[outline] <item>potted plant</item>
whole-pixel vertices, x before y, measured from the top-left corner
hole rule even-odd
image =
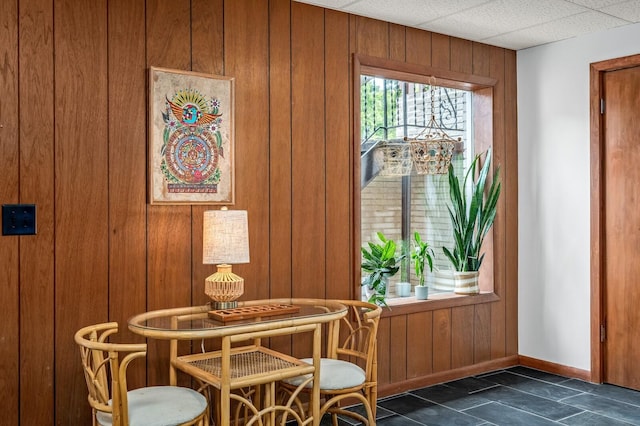
[[[381,243],[368,242],[368,249],[365,247],[361,247],[363,259],[361,266],[362,270],[369,274],[362,282],[363,286],[370,290],[368,301],[379,305],[387,306],[386,301],[386,294],[388,278],[396,274],[399,269],[399,262],[404,258],[404,254],[396,255],[396,243],[392,240],[388,239],[379,231],[377,235]]]
[[[400,270],[401,277],[399,282],[396,285],[396,292],[399,297],[409,297],[411,294],[411,284],[408,277],[408,267],[409,256],[410,242],[406,240],[402,240],[400,246],[401,254],[402,254]]]
[[[482,242],[493,224],[496,214],[497,204],[501,189],[501,185],[499,181],[499,167],[495,171],[491,185],[485,195],[486,185],[491,163],[492,152],[490,148],[486,153],[484,161],[476,178],[476,172],[480,165],[482,154],[478,154],[474,159],[466,172],[462,185],[454,174],[452,165],[449,166],[448,177],[450,188],[450,198],[451,204],[448,209],[453,229],[454,243],[453,251],[443,246],[443,252],[453,265],[456,284],[455,292],[459,294],[479,294],[478,273],[484,257],[481,252]],[[472,181],[470,191],[466,190],[468,181]]]
[[[414,232],[414,250],[411,256],[414,264],[416,275],[419,281],[415,291],[416,293],[416,299],[424,300],[428,298],[428,288],[425,284],[425,260],[431,273],[433,270],[433,258],[434,254],[432,249],[426,241],[422,241],[419,232]]]

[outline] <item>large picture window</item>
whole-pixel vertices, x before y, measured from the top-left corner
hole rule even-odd
[[[442,255],[442,247],[453,247],[453,238],[447,207],[449,199],[447,173],[429,174],[413,163],[410,140],[420,138],[428,129],[432,115],[438,127],[453,139],[460,140],[453,151],[452,162],[456,175],[462,176],[474,154],[473,138],[471,128],[471,91],[465,90],[420,83],[362,75],[360,86],[361,146],[361,157],[366,166],[362,167],[361,190],[361,228],[362,244],[376,240],[378,231],[397,242],[399,247],[410,242],[415,231],[434,248],[436,270],[446,270],[450,268],[448,260]],[[418,282],[409,262],[404,262],[400,273],[389,281],[388,293],[391,298],[397,293],[395,284],[399,281],[409,281],[414,285]],[[451,291],[433,280],[433,274],[427,274],[427,285],[436,292]]]
[[[401,69],[394,69],[395,62],[368,57],[362,58],[355,56],[354,105],[356,113],[354,132],[360,153],[359,164],[359,188],[355,191],[359,222],[358,249],[378,240],[378,232],[396,242],[399,253],[403,246],[410,248],[415,231],[434,249],[434,270],[444,272],[453,269],[442,248],[453,249],[453,232],[448,210],[450,203],[448,176],[445,170],[425,171],[411,154],[411,141],[420,140],[435,127],[455,142],[450,162],[456,175],[462,182],[465,173],[475,156],[492,146],[493,113],[492,106],[493,87],[491,80],[439,70],[397,63]],[[488,297],[493,291],[493,242],[490,234],[483,245],[485,256],[480,273],[480,291]],[[402,264],[399,272],[387,281],[387,303],[392,304],[399,295],[398,282],[410,282],[413,290],[418,281],[410,261]],[[425,278],[434,299],[441,300],[454,296],[451,284],[430,273]]]

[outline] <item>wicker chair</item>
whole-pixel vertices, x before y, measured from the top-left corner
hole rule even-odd
[[[84,327],[75,333],[75,342],[79,345],[83,368],[89,392],[88,400],[93,412],[93,425],[109,426],[162,425],[208,425],[208,405],[205,397],[192,389],[173,386],[163,386],[145,387],[129,391],[127,387],[126,370],[132,360],[146,356],[147,344],[119,344],[106,342],[108,337],[118,331],[118,323],[112,322]]]
[[[349,307],[350,313],[340,321],[339,326],[330,328],[328,342],[327,357],[321,359],[320,370],[320,393],[324,401],[321,406],[320,415],[331,413],[333,426],[338,426],[338,415],[348,416],[370,426],[375,426],[377,390],[377,331],[382,308],[373,304],[352,300],[340,300],[339,302]],[[285,379],[282,383],[282,390],[287,394],[304,380],[303,375],[292,379]],[[365,415],[343,408],[342,403],[346,400],[353,401],[354,399],[363,404]],[[311,382],[306,388],[311,388]]]

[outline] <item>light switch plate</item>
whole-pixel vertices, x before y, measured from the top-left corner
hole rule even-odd
[[[2,206],[2,235],[36,235],[36,204],[6,204]]]

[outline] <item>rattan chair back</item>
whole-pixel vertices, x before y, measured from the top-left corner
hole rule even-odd
[[[365,381],[361,388],[341,391],[337,391],[334,393],[343,395],[334,402],[345,399],[349,393],[363,394],[375,419],[377,392],[377,335],[380,317],[382,312],[382,307],[367,302],[354,300],[341,300],[340,302],[349,307],[350,314],[341,320],[336,344],[332,344],[330,339],[329,354],[331,358],[340,359],[357,364],[365,370]],[[332,392],[327,390],[321,390],[328,398]],[[326,406],[327,411],[331,411],[330,407]]]
[[[147,352],[147,345],[143,343],[138,344],[108,343],[108,337],[118,332],[118,325],[115,321],[88,326],[77,331],[75,335],[75,341],[80,348],[81,362],[89,393],[88,401],[92,409],[92,422],[94,426],[100,422],[99,417],[106,418],[103,413],[107,414],[107,423],[113,426],[129,426],[129,397],[127,385],[127,368],[134,359],[144,357]],[[206,401],[204,411],[196,413],[189,421],[181,423],[181,425],[208,424]],[[182,391],[196,392],[182,388]],[[153,406],[144,408],[152,410]]]
[[[320,361],[320,393],[323,400],[320,411],[321,415],[331,413],[333,426],[338,426],[338,415],[351,417],[368,426],[375,425],[377,390],[377,334],[379,322],[382,311],[381,307],[367,302],[351,300],[336,300],[350,309],[347,316],[333,323],[328,330],[327,356]],[[284,398],[293,395],[294,385],[301,380],[284,380],[281,387]],[[341,405],[347,402],[352,404],[354,400],[364,405],[365,414],[360,414],[360,410],[345,410]],[[302,412],[303,404],[298,397],[298,406]]]

